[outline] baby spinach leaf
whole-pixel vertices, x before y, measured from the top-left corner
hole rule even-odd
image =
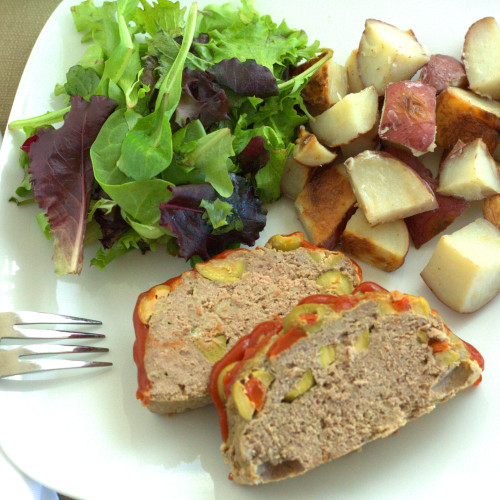
[[[119,162],[120,169],[127,175],[135,180],[139,181],[151,179],[168,167],[172,159],[172,137],[170,125],[170,120],[181,97],[182,69],[194,35],[197,11],[197,5],[193,4],[188,15],[183,43],[179,52],[171,68],[160,86],[154,112],[138,120],[134,128],[125,136],[122,146],[122,152]]]
[[[172,183],[157,178],[143,181],[135,181],[123,173],[117,165],[121,152],[121,146],[124,138],[140,115],[129,110],[120,109],[111,115],[102,128],[90,151],[95,177],[103,189],[120,207],[126,214],[145,224],[152,225],[158,224],[160,216],[159,204],[169,199],[170,195],[168,188]]]
[[[88,97],[95,93],[100,81],[99,75],[91,68],[85,68],[79,65],[77,65],[70,68],[66,75],[67,82],[64,85],[65,93],[70,96],[77,96]]]
[[[255,190],[260,199],[261,199],[265,202],[270,202],[279,198],[280,194],[280,182],[286,160],[293,150],[294,145],[290,143],[286,149],[272,149],[270,152],[270,158],[267,164],[258,171],[255,175]]]
[[[232,144],[232,136],[229,128],[224,128],[211,133],[197,140],[195,148],[181,160],[183,164],[194,168],[203,173],[205,178],[222,197],[229,197],[232,193],[233,189],[233,185],[230,179],[229,172],[233,166],[230,157],[234,155]]]

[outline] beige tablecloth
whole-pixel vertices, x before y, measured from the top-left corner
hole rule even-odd
[[[0,0],[0,131],[4,133],[12,104],[23,70],[33,46],[43,26],[55,8],[62,0]]]

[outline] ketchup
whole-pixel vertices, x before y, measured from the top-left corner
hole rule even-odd
[[[246,382],[244,387],[249,399],[254,403],[256,411],[260,411],[262,408],[264,403],[264,399],[266,392],[266,387],[264,383],[256,377],[252,377]]]
[[[227,417],[224,403],[219,395],[218,386],[218,379],[223,369],[234,362],[238,363],[224,377],[223,381],[225,394],[227,395],[245,360],[254,355],[257,350],[263,345],[268,342],[270,338],[278,333],[282,328],[282,320],[279,318],[273,321],[268,321],[260,324],[249,334],[240,338],[232,348],[217,362],[213,366],[210,377],[209,386],[209,393],[217,409],[221,430],[222,438],[225,442],[228,436]]]
[[[363,282],[355,288],[352,293],[378,292],[388,292],[388,290],[373,282]]]
[[[307,336],[307,333],[302,329],[294,326],[289,329],[286,334],[278,338],[270,348],[267,353],[267,357],[271,358],[279,354],[284,351],[290,347],[295,343],[302,338]]]
[[[411,305],[409,300],[407,296],[403,296],[403,297],[397,300],[393,300],[392,303],[393,308],[398,312],[402,312],[407,311],[411,309]]]
[[[479,365],[482,371],[484,371],[485,364],[484,359],[480,352],[473,346],[467,342],[462,340],[466,348],[469,352],[471,356],[472,359],[476,361]],[[478,385],[482,380],[482,374],[478,379],[474,384],[474,385]]]
[[[139,295],[133,313],[133,322],[136,339],[133,348],[133,358],[137,366],[138,372],[138,389],[136,393],[137,399],[141,399],[143,405],[147,405],[150,400],[149,395],[149,391],[151,387],[151,382],[148,377],[144,365],[144,361],[146,345],[146,340],[149,333],[149,325],[143,323],[139,317],[139,308],[143,299],[147,300],[148,296],[155,294],[154,289],[156,286],[145,292]],[[181,276],[169,279],[161,285],[169,286],[171,291],[182,282]],[[148,298],[153,300],[153,297]]]
[[[350,295],[346,295],[336,296],[324,294],[319,294],[307,297],[301,300],[298,305],[309,304],[311,303],[322,304],[330,306],[334,311],[338,311],[350,309],[356,305],[362,298],[362,297]]]
[[[142,323],[138,315],[139,307],[143,299],[147,298],[147,296],[154,293],[154,288],[161,285],[169,286],[172,290],[182,282],[182,275],[170,279],[163,283],[154,287],[149,290],[139,295],[133,314],[133,322],[136,338],[133,349],[133,357],[138,369],[138,389],[136,393],[136,398],[142,400],[143,405],[147,405],[150,400],[149,395],[149,391],[151,387],[151,383],[147,375],[144,365],[144,361],[146,346],[146,342],[149,332],[149,325]],[[211,259],[223,259],[235,252],[247,252],[250,250],[244,249],[229,249],[219,254]],[[196,269],[186,272],[198,272]]]

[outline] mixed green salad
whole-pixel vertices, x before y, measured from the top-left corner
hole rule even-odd
[[[68,70],[65,83],[56,85],[55,94],[65,96],[67,107],[34,118],[12,122],[8,127],[26,132],[20,162],[26,174],[13,199],[21,205],[35,201],[41,210],[37,218],[47,237],[53,239],[55,268],[58,275],[82,271],[83,245],[98,239],[101,243],[91,263],[102,268],[116,258],[134,249],[154,250],[161,244],[171,253],[187,259],[205,259],[229,247],[254,244],[266,222],[266,204],[279,198],[283,166],[294,146],[295,128],[309,119],[300,92],[314,72],[332,53],[319,53],[319,42],[309,44],[305,32],[290,29],[284,21],[279,25],[256,11],[251,0],[243,0],[238,9],[230,4],[184,8],[167,0],[119,0],[96,6],[92,0],[87,0],[72,8],[74,24],[87,48],[79,61]],[[299,63],[313,59],[311,63],[297,70]]]

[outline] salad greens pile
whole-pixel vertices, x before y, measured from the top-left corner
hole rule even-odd
[[[280,180],[286,158],[293,151],[296,127],[309,119],[300,92],[318,67],[332,55],[326,52],[315,58],[319,43],[308,44],[306,33],[289,28],[284,21],[278,25],[268,16],[260,16],[250,0],[243,0],[238,9],[229,4],[208,6],[199,11],[196,3],[189,10],[167,0],[119,0],[96,6],[92,0],[86,0],[72,8],[74,23],[87,47],[82,57],[67,73],[65,83],[56,85],[55,94],[66,96],[67,108],[9,124],[11,129],[24,129],[27,137],[19,160],[26,174],[13,199],[20,204],[36,201],[41,210],[37,218],[47,237],[53,238],[55,267],[58,274],[81,272],[84,244],[100,239],[101,245],[91,263],[103,269],[109,262],[133,249],[154,250],[161,244],[171,253],[187,259],[206,259],[228,247],[254,243],[266,223],[266,204],[280,197]],[[296,70],[301,61],[313,61]],[[64,121],[58,129],[51,125]]]

